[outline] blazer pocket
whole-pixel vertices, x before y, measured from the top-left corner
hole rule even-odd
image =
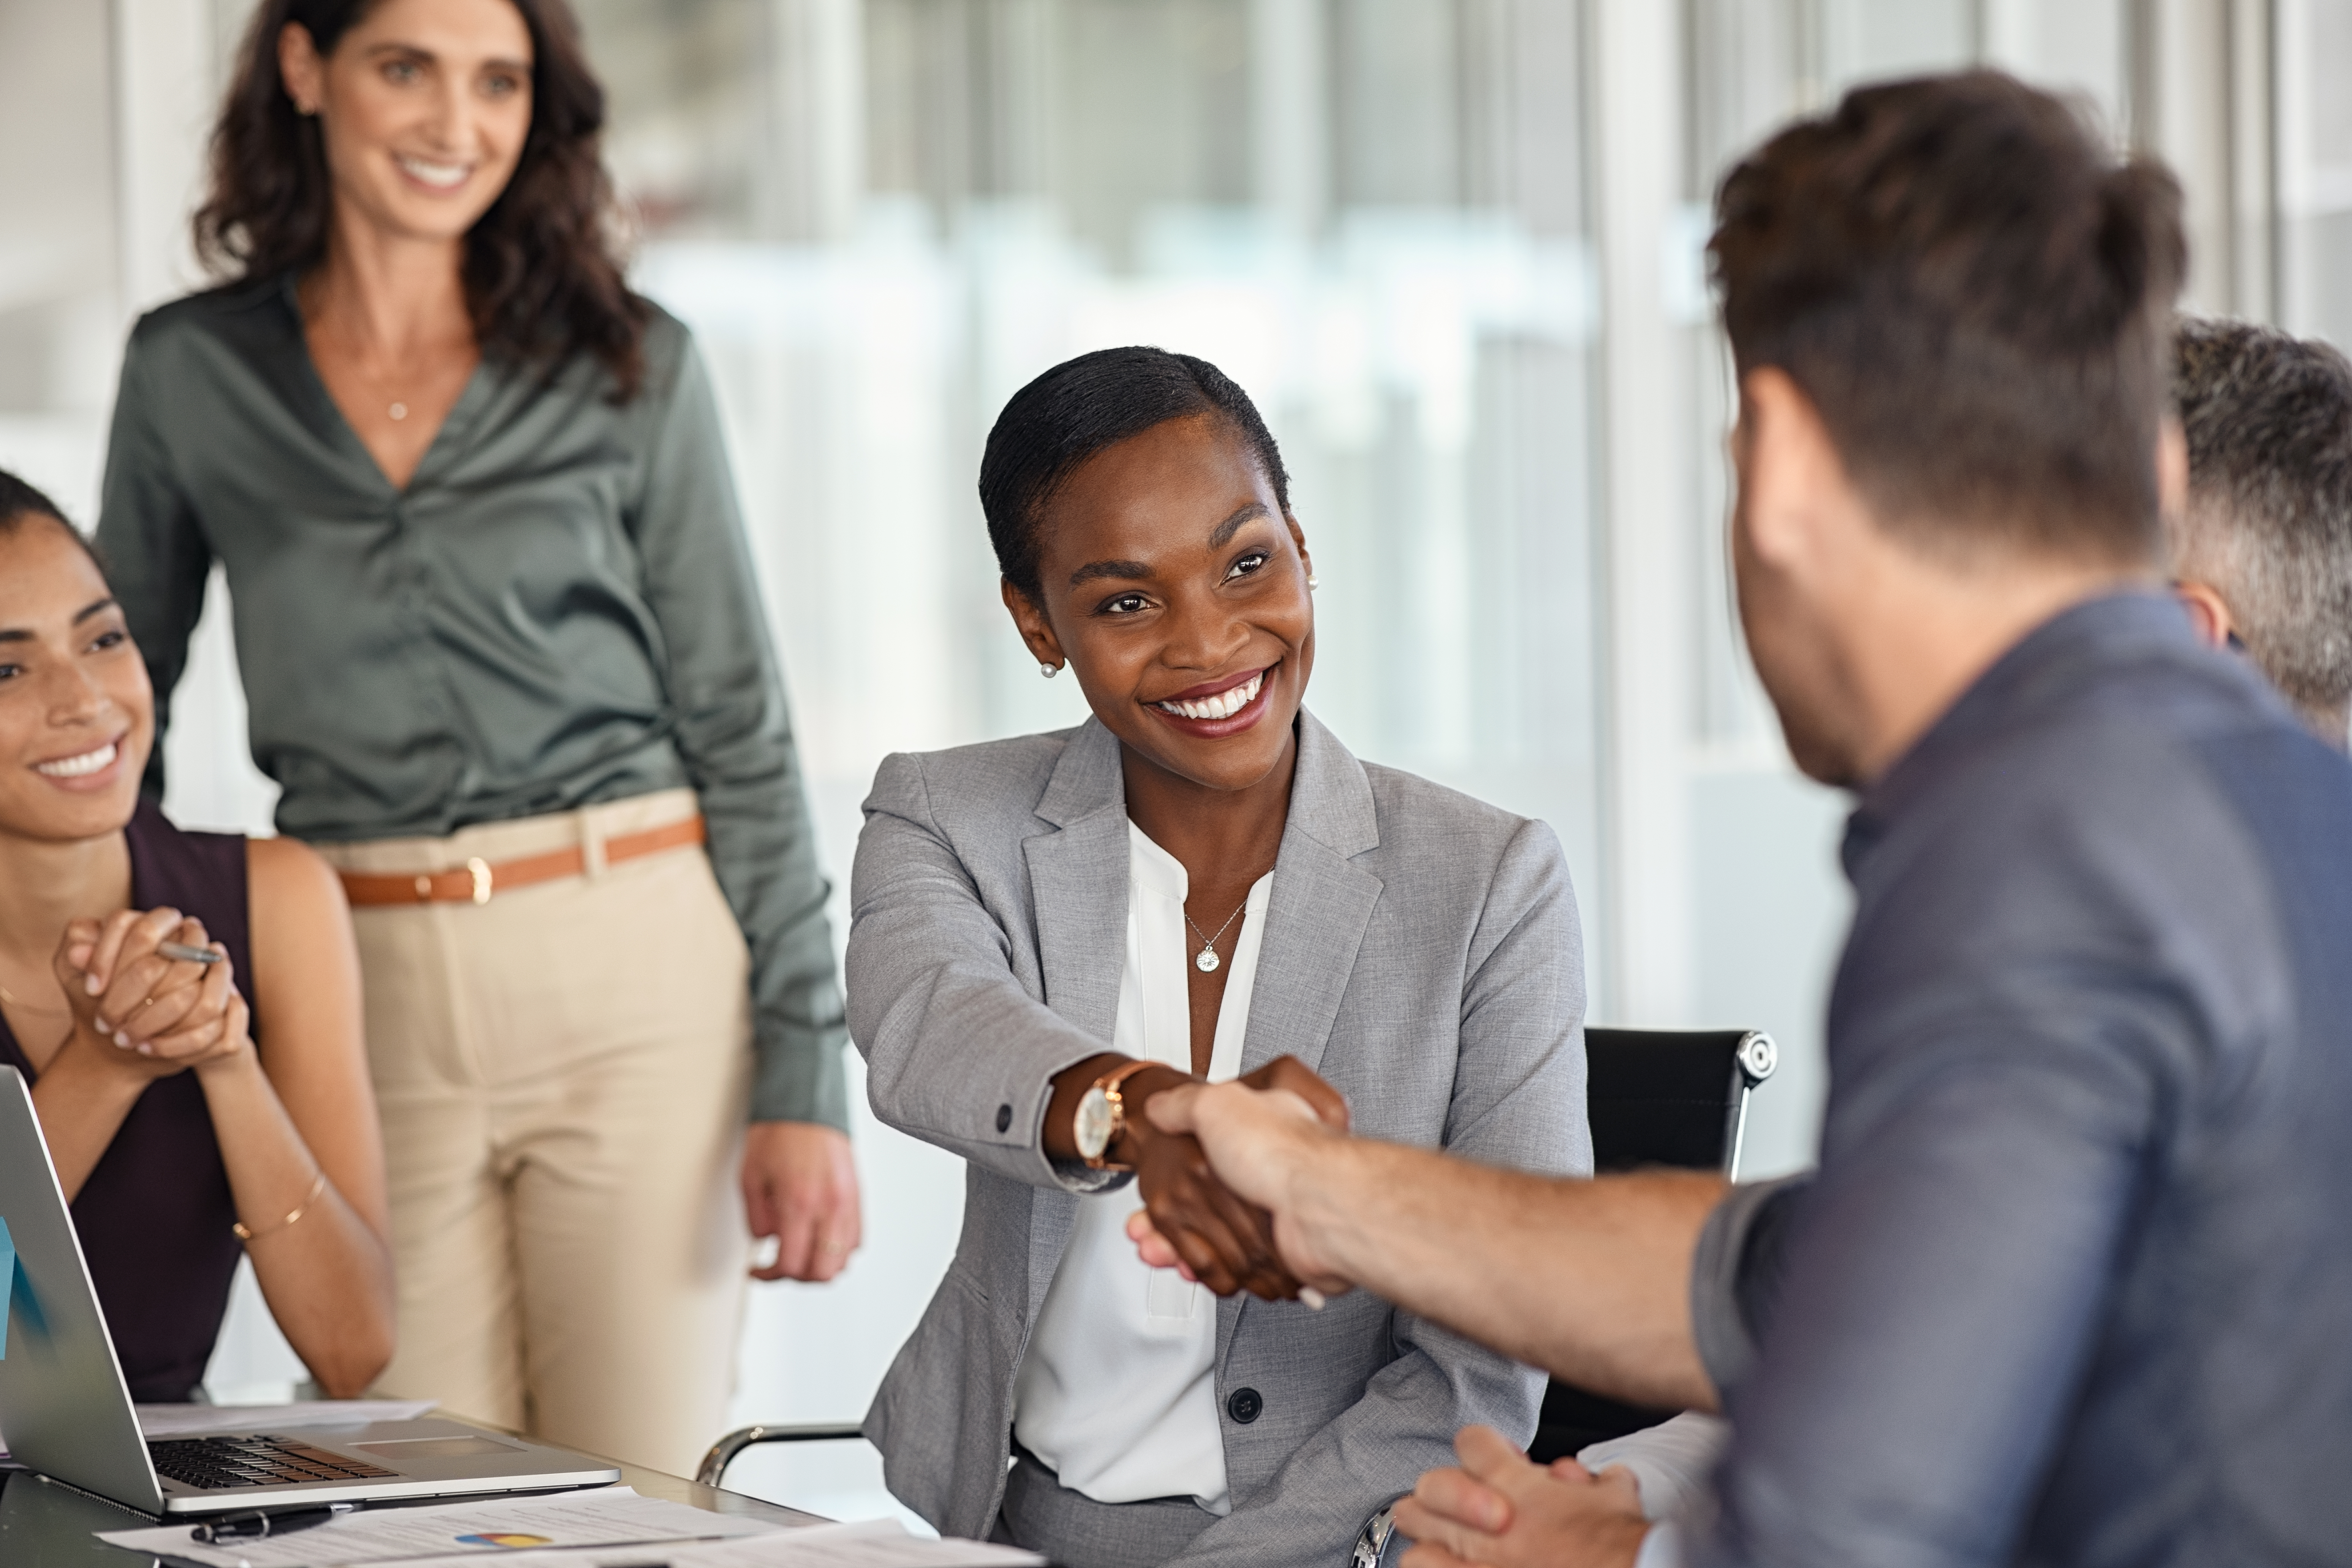
[[[942,1282],[943,1288],[954,1290],[984,1309],[992,1299],[977,1272],[960,1254],[951,1262]]]

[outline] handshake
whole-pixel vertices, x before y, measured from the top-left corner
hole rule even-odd
[[[1339,1093],[1296,1058],[1282,1058],[1236,1081],[1207,1086],[1165,1068],[1137,1073],[1143,1127],[1121,1157],[1137,1169],[1145,1205],[1127,1225],[1145,1263],[1177,1269],[1223,1297],[1244,1289],[1267,1300],[1301,1299],[1311,1306],[1357,1285],[1504,1353],[1583,1379],[1601,1391],[1670,1406],[1712,1407],[1715,1396],[1684,1331],[1660,1353],[1656,1326],[1682,1323],[1690,1245],[1722,1186],[1711,1174],[1615,1179],[1625,1191],[1486,1167],[1414,1148],[1349,1137],[1349,1111]],[[1647,1525],[1634,1472],[1619,1467],[1595,1476],[1572,1457],[1539,1466],[1495,1429],[1472,1425],[1457,1435],[1458,1467],[1431,1469],[1395,1507],[1396,1528],[1414,1542],[1405,1568],[1538,1568],[1634,1564]],[[1624,1268],[1619,1245],[1627,1235],[1663,1237],[1646,1268]],[[1632,1350],[1617,1343],[1610,1324],[1632,1325]]]
[[[1168,1073],[1164,1087],[1137,1084],[1147,1095],[1129,1124],[1128,1161],[1135,1169],[1145,1207],[1131,1217],[1127,1229],[1146,1264],[1172,1268],[1223,1297],[1245,1290],[1265,1300],[1303,1300],[1315,1307],[1350,1286],[1303,1223],[1300,1202],[1307,1194],[1305,1177],[1349,1131],[1349,1110],[1339,1092],[1295,1058],[1285,1056],[1233,1082],[1212,1086]]]

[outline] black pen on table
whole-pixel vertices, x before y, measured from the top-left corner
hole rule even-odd
[[[350,1501],[278,1510],[255,1510],[226,1516],[221,1519],[195,1525],[190,1531],[194,1540],[207,1543],[234,1540],[268,1538],[309,1529],[357,1510],[362,1505]]]

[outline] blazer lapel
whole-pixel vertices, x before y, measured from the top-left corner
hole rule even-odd
[[[1055,828],[1024,840],[1045,1002],[1055,1013],[1109,1045],[1113,1036],[1125,954],[1129,847],[1117,740],[1096,721],[1089,720],[1066,749],[1035,813]]]
[[[1089,720],[1066,746],[1035,812],[1054,828],[1024,840],[1046,1005],[1109,1047],[1113,1038],[1125,957],[1129,849],[1118,742],[1097,721]],[[1028,1318],[1034,1323],[1075,1224],[1078,1199],[1066,1191],[1032,1189]]]
[[[1299,718],[1299,754],[1288,820],[1278,855],[1260,950],[1243,1060],[1245,1072],[1287,1053],[1318,1068],[1383,883],[1352,858],[1378,846],[1378,826],[1370,784],[1361,764],[1309,712]]]
[[[1304,709],[1298,719],[1299,754],[1289,816],[1278,855],[1258,960],[1242,1067],[1245,1073],[1287,1053],[1319,1070],[1337,1012],[1354,972],[1357,955],[1384,884],[1352,860],[1379,844],[1377,816],[1368,778],[1360,762]],[[1221,1383],[1240,1319],[1253,1299],[1238,1294],[1217,1302],[1216,1357]]]

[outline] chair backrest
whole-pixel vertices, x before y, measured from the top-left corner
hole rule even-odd
[[[1777,1066],[1777,1047],[1769,1034],[1749,1030],[1679,1031],[1588,1028],[1588,1109],[1597,1173],[1619,1172],[1654,1166],[1713,1170],[1737,1180],[1743,1146],[1748,1097]],[[1548,1387],[1530,1456],[1542,1464],[1574,1454],[1589,1445],[1664,1421],[1677,1412],[1627,1405],[1554,1379]]]
[[[1755,1088],[1770,1077],[1777,1064],[1777,1049],[1769,1035],[1753,1030],[1658,1031],[1598,1027],[1587,1030],[1588,1106],[1597,1172],[1618,1172],[1650,1166],[1717,1170],[1735,1180],[1741,1156],[1748,1097]]]

